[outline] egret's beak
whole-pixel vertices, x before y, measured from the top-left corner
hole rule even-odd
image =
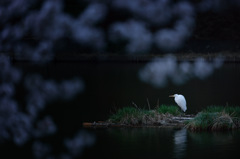
[[[174,97],[174,95],[169,95],[169,97]]]

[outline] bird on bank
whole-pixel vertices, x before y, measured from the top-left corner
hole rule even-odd
[[[186,101],[184,96],[180,94],[176,94],[168,96],[170,97],[174,97],[174,99],[177,104],[182,110],[184,112],[187,110]]]

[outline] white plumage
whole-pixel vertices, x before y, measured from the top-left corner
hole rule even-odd
[[[175,101],[182,110],[184,112],[187,110],[186,101],[184,96],[180,94],[176,94],[168,96],[170,97],[174,97],[174,99]]]

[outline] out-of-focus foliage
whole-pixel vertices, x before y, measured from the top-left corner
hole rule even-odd
[[[5,53],[10,53],[19,58],[23,58],[36,61],[43,60],[50,60],[55,56],[54,51],[70,51],[70,48],[74,46],[79,53],[95,51],[100,52],[109,52],[120,51],[116,49],[123,48],[122,52],[135,53],[145,53],[150,52],[153,48],[157,48],[161,51],[171,51],[178,50],[192,34],[195,27],[196,14],[210,10],[219,11],[232,7],[240,7],[238,0],[222,1],[203,0],[198,2],[187,1],[157,0],[101,0],[66,1],[60,0],[38,0],[34,1],[28,0],[2,0],[0,3],[0,52]]]
[[[167,84],[169,79],[170,80],[175,84],[179,85],[185,83],[192,78],[198,78],[203,80],[209,76],[213,73],[215,69],[220,68],[223,63],[223,59],[219,57],[214,59],[211,63],[202,58],[199,58],[195,60],[196,61],[192,63],[185,61],[187,62],[182,62],[178,63],[176,58],[173,56],[169,55],[162,58],[157,58],[153,60],[149,63],[139,72],[139,76],[142,81],[147,82],[157,87],[165,87]]]

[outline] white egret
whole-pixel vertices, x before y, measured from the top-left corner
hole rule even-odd
[[[176,94],[168,96],[170,97],[174,97],[174,99],[175,101],[182,110],[184,112],[187,110],[186,101],[184,96],[180,94]]]

